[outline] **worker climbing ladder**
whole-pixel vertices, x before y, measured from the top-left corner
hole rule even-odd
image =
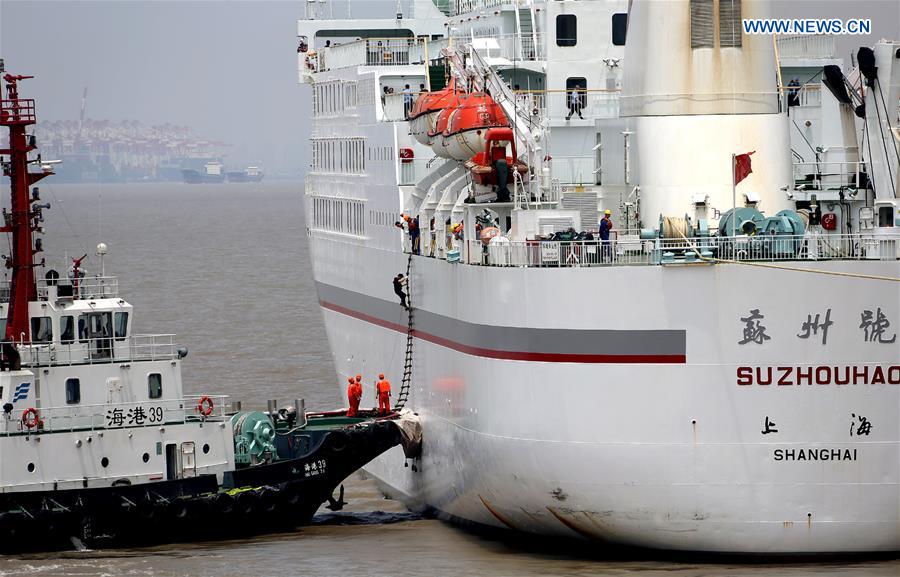
[[[413,260],[413,255],[411,252],[408,257],[408,261],[406,273],[407,285],[407,326],[406,343],[403,374],[400,387],[395,405],[394,410],[398,411],[404,408],[406,401],[408,400],[411,382],[413,359],[413,307],[411,297],[411,286],[410,277],[411,267]]]

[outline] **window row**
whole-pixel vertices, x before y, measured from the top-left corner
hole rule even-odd
[[[93,339],[112,338],[123,340],[127,337],[129,312],[116,312],[112,313],[93,313],[82,315],[65,315],[59,317],[58,328],[59,341],[63,344],[73,344],[76,340],[76,325],[77,327],[77,340],[83,344]],[[45,343],[54,341],[54,317],[31,317],[31,341],[35,343]],[[5,318],[1,321],[5,325]]]
[[[365,232],[364,201],[337,198],[321,197],[313,197],[311,203],[311,220],[312,228],[362,236]]]
[[[364,138],[354,137],[352,138],[315,138],[311,140],[312,146],[312,164],[311,168],[313,172],[332,172],[346,174],[364,174],[366,170],[366,146]]]
[[[357,109],[358,98],[357,83],[353,81],[342,81],[338,80],[318,83],[313,86],[313,108],[314,116],[335,116]]]
[[[369,160],[378,161],[393,161],[395,158],[393,146],[381,146],[379,147],[370,147],[368,153]]]
[[[68,378],[65,383],[66,404],[79,404],[81,400],[80,378]],[[150,373],[147,378],[148,386],[148,399],[158,399],[162,397],[162,375],[159,373]]]
[[[557,46],[566,47],[572,47],[577,45],[577,16],[573,14],[561,14],[556,17],[556,42]],[[612,15],[611,26],[611,40],[613,45],[618,46],[624,46],[626,41],[628,22],[628,17],[627,13],[617,13]]]
[[[394,223],[398,221],[396,214],[388,211],[373,211],[375,210],[369,212],[369,223],[378,226],[394,226]]]

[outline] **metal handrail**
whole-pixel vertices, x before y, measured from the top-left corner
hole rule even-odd
[[[77,337],[72,341],[60,342],[58,334],[55,341],[41,342],[17,342],[13,343],[18,349],[22,366],[65,366],[85,364],[101,364],[115,362],[174,360],[181,356],[174,334],[137,334],[126,337],[105,337],[88,339]]]
[[[696,237],[681,239],[642,239],[637,235],[624,235],[608,240],[555,241],[551,240],[495,241],[487,245],[478,240],[466,240],[466,264],[483,266],[554,267],[636,265],[664,265],[723,260],[746,262],[846,260],[900,260],[900,236],[886,237],[858,234],[759,235],[754,236],[722,237]]]
[[[168,425],[208,421],[221,422],[230,418],[227,412],[227,395],[187,395],[178,399],[153,399],[145,401],[83,405],[72,405],[34,408],[37,412],[38,426],[29,429],[23,422],[23,417],[28,408],[14,409],[0,418],[0,436],[6,436],[24,434],[36,434],[78,430],[91,431]],[[199,409],[199,403],[204,396],[212,401],[212,412],[208,415],[202,415]]]

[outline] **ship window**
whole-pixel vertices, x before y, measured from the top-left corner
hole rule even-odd
[[[713,0],[690,0],[691,38],[691,48],[710,48],[714,46],[713,11]]]
[[[78,325],[79,341],[83,343],[88,342],[87,331],[87,326],[86,321],[84,317],[80,316],[78,319]]]
[[[0,318],[0,339],[5,339],[6,331],[7,319],[5,318]]]
[[[742,47],[742,41],[741,0],[719,0],[719,23],[720,47]]]
[[[114,315],[114,337],[118,340],[124,340],[127,334],[128,320],[129,313],[125,312],[116,312]]]
[[[75,336],[74,334],[75,328],[74,316],[62,316],[60,319],[60,341],[64,344],[70,344],[74,342]]]
[[[558,46],[568,47],[575,46],[577,42],[577,17],[572,14],[561,14],[556,16],[556,42]]]
[[[612,15],[612,43],[616,46],[624,46],[626,43],[627,25],[628,13],[618,13]]]
[[[49,342],[53,340],[53,334],[52,321],[51,317],[33,317],[31,320],[31,334],[32,342]]]
[[[80,379],[76,378],[68,378],[65,383],[66,403],[69,404],[79,404],[81,399],[80,392]]]
[[[162,397],[162,378],[160,373],[150,373],[148,376],[148,397],[151,399],[157,399]]]

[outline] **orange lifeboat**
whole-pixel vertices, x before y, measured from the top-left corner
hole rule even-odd
[[[503,110],[493,99],[490,95],[484,92],[477,92],[466,95],[448,117],[446,126],[442,132],[442,143],[449,157],[459,160],[467,160],[484,149],[486,132],[492,128],[510,127],[509,123]]]
[[[445,146],[443,136],[451,116],[457,109],[461,101],[466,97],[466,93],[460,92],[452,92],[446,106],[436,115],[433,128],[428,134],[430,145],[434,153],[438,156],[444,158],[453,158]]]
[[[479,202],[489,201],[508,202],[510,198],[508,185],[514,182],[514,170],[520,173],[523,179],[527,178],[528,167],[523,163],[518,161],[514,135],[511,128],[491,128],[485,133],[483,150],[474,155],[465,165],[472,173],[475,200]]]
[[[454,108],[458,103],[459,94],[455,87],[455,82],[451,80],[450,84],[442,90],[420,94],[415,101],[409,115],[410,132],[419,143],[427,146],[431,144],[430,134],[434,131],[436,120],[441,111],[447,108]]]

